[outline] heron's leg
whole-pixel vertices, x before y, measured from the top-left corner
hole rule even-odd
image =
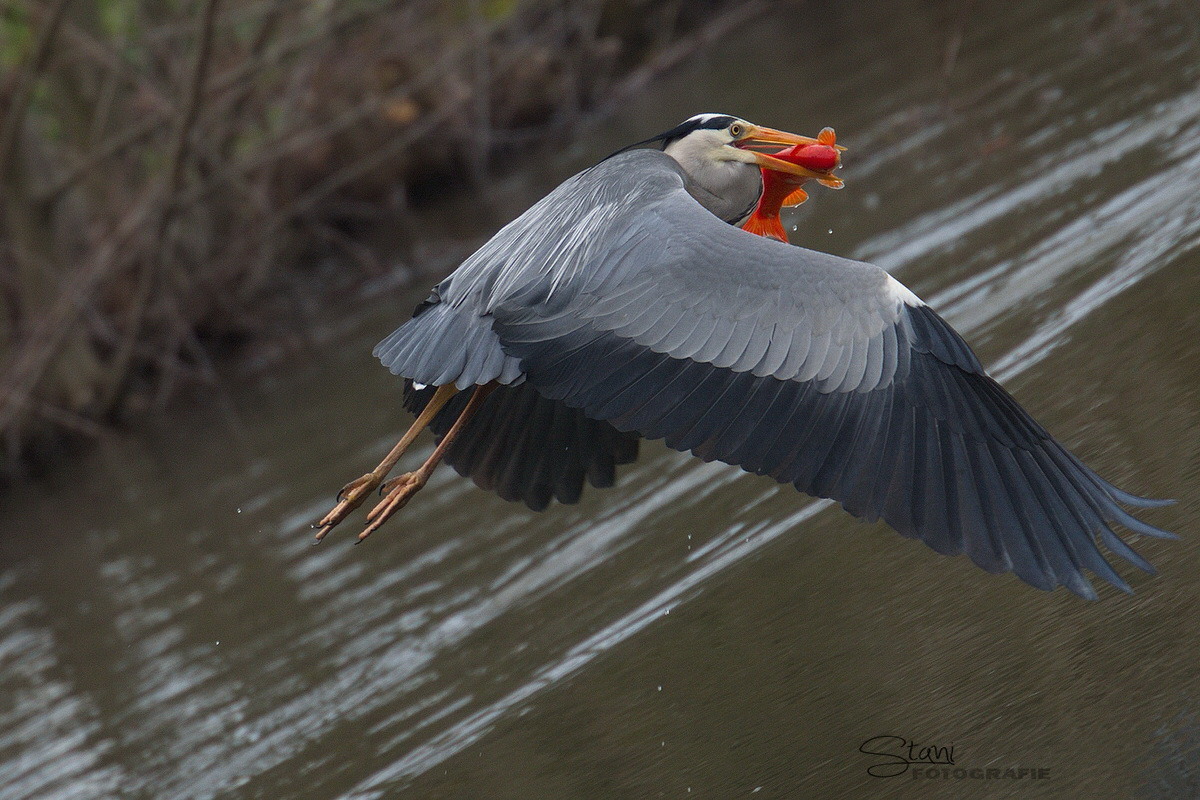
[[[418,470],[400,476],[387,482],[380,490],[386,497],[367,514],[368,526],[357,536],[360,542],[377,529],[393,514],[405,506],[412,496],[424,486],[455,439],[477,411],[487,396],[496,386],[495,382],[475,388],[466,406],[434,451]]]
[[[337,495],[335,507],[317,523],[318,530],[314,538],[320,540],[365,500],[367,496],[379,486],[418,435],[432,420],[458,390],[451,384],[439,387],[412,425],[383,460],[375,469],[344,486]]]

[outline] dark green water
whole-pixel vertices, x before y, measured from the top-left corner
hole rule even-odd
[[[831,124],[847,146],[844,192],[822,191],[790,218],[797,242],[885,265],[956,325],[1022,402],[1101,473],[1130,490],[1183,500],[1147,518],[1182,534],[1180,542],[1141,542],[1159,577],[1125,571],[1137,595],[1106,589],[1096,604],[993,576],[736,469],[698,462],[650,443],[616,488],[534,516],[443,470],[410,507],[361,547],[349,547],[359,516],[315,548],[306,525],[324,511],[337,487],[376,463],[406,425],[398,383],[370,358],[370,347],[404,318],[426,287],[401,292],[381,285],[312,327],[312,347],[268,368],[228,373],[221,389],[179,403],[144,434],[105,443],[46,482],[25,484],[5,500],[0,548],[0,798],[583,797],[1200,797],[1200,307],[1200,8],[1190,2],[1064,2],[962,5],[907,0],[793,9],[761,20],[661,82],[543,168],[500,183],[482,208],[463,202],[430,214],[429,227],[475,242],[597,156],[703,111],[728,111],[774,127],[810,132]],[[883,733],[953,749],[956,769],[1046,769],[1047,778],[871,778],[860,744]],[[958,54],[947,71],[947,46],[964,21]],[[409,470],[429,451],[428,441],[400,465]]]

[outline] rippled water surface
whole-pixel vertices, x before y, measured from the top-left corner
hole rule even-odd
[[[398,383],[369,357],[371,346],[404,318],[424,291],[376,287],[317,322],[306,351],[269,368],[230,372],[220,388],[180,402],[143,434],[107,442],[52,476],[6,496],[0,552],[0,796],[5,798],[412,797],[1059,797],[1200,797],[1200,463],[1200,6],[1179,2],[926,3],[913,1],[800,7],[759,20],[661,82],[533,175],[501,181],[483,207],[458,202],[429,216],[470,247],[566,176],[622,143],[642,138],[699,111],[726,110],[772,126],[812,132],[829,123],[847,146],[844,192],[820,190],[789,219],[795,242],[881,263],[944,313],[1027,407],[1101,473],[1133,491],[1183,500],[1147,518],[1182,534],[1180,542],[1142,541],[1157,578],[1126,570],[1134,597],[1106,587],[1096,604],[993,576],[765,480],[649,445],[615,488],[535,516],[443,470],[410,507],[361,547],[350,547],[357,517],[316,548],[307,529],[342,483],[375,464],[406,425]],[[960,778],[871,777],[861,744],[884,733],[953,750]],[[1046,770],[1043,779],[1002,777],[1008,769]],[[400,465],[411,469],[430,450],[427,442]]]

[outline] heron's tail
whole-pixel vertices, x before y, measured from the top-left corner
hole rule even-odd
[[[441,301],[436,293],[418,307],[413,318],[397,329],[376,346],[373,353],[393,374],[400,375],[420,384],[438,386],[453,383],[460,388],[497,381],[502,384],[510,384],[519,380],[522,375],[519,361],[505,354],[492,328],[490,315],[483,316],[465,307],[457,307]]]

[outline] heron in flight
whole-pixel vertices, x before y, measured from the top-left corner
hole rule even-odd
[[[875,266],[755,236],[735,226],[753,210],[762,192],[762,168],[836,185],[833,176],[775,158],[764,149],[817,142],[722,114],[699,114],[658,136],[621,151],[571,178],[500,231],[436,287],[409,320],[379,344],[373,354],[406,382],[405,405],[418,419],[380,466],[344,487],[333,510],[317,524],[319,540],[378,487],[385,497],[369,514],[363,539],[412,497],[442,458],[478,485],[535,509],[578,501],[584,484],[612,486],[616,467],[636,459],[640,439],[662,439],[668,447],[772,477],[810,495],[837,500],[852,515],[886,523],[944,555],[963,554],[990,573],[1010,572],[1043,591],[1062,585],[1087,599],[1097,596],[1084,570],[1128,592],[1130,587],[1105,558],[1098,543],[1149,573],[1153,567],[1112,531],[1114,522],[1140,535],[1174,537],[1124,510],[1169,504],[1125,492],[1101,478],[1049,434],[987,373],[963,339],[909,289]],[[385,476],[425,426],[439,438],[436,450],[418,470],[384,483]]]

